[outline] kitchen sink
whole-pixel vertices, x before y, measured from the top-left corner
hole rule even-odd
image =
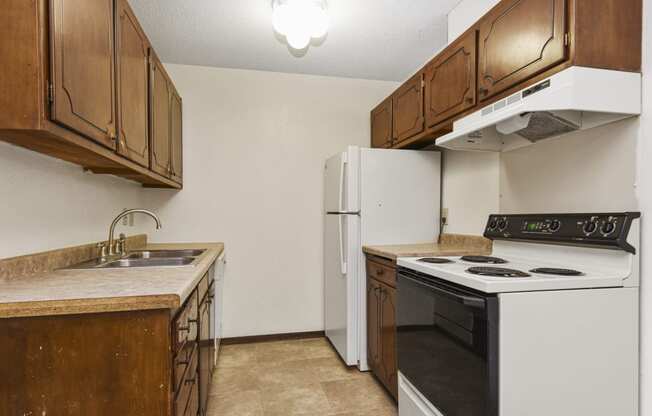
[[[137,268],[160,267],[173,267],[194,266],[198,259],[206,250],[204,249],[184,249],[180,250],[153,250],[135,251],[129,252],[121,257],[115,256],[102,259],[98,258],[65,268],[66,269],[120,269]]]
[[[104,269],[121,268],[159,267],[177,267],[190,265],[196,259],[191,257],[171,257],[167,258],[123,258],[105,263],[92,268]]]
[[[199,249],[185,249],[183,250],[160,250],[138,251],[131,252],[127,254],[126,259],[144,259],[167,258],[197,257],[203,254],[207,250]]]

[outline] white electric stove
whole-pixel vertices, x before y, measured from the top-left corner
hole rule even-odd
[[[639,213],[611,213],[605,214],[490,215],[484,235],[494,241],[492,255],[428,258],[399,258],[397,288],[397,342],[399,377],[399,416],[484,416],[613,415],[634,416],[638,414],[639,218]]]

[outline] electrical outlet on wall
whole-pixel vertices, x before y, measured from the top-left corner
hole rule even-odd
[[[132,213],[122,218],[122,225],[126,227],[133,227],[134,225],[134,214]],[[123,208],[123,212],[127,211],[127,208]]]

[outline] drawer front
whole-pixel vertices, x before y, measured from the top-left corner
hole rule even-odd
[[[192,354],[189,366],[183,377],[178,391],[175,398],[174,407],[176,416],[184,416],[190,400],[193,390],[198,390],[198,377],[197,373],[198,355],[196,349],[194,349]]]
[[[368,260],[367,260],[366,264],[368,277],[375,279],[384,283],[392,287],[396,287],[396,270],[385,265]]]
[[[190,366],[193,356],[193,355],[197,353],[197,343],[186,342],[174,358],[173,363],[173,374],[174,382],[173,389],[176,393],[181,389],[181,385],[187,370]]]
[[[173,341],[174,353],[177,354],[188,341],[196,341],[198,330],[198,307],[197,292],[195,290],[189,297],[184,306],[177,316],[174,322],[173,334]]]

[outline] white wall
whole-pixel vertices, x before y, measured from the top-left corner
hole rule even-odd
[[[147,190],[148,205],[157,209],[166,227],[150,237],[155,241],[224,241],[226,245],[228,263],[224,311],[224,330],[227,337],[316,330],[323,330],[322,224],[323,164],[327,157],[342,150],[348,144],[369,145],[369,110],[397,87],[396,83],[178,65],[166,65],[184,100],[184,190],[179,193],[156,190]]]
[[[498,180],[499,168],[499,153],[490,153],[451,151],[446,150],[443,155],[444,166],[443,173],[442,201],[443,207],[448,209],[448,224],[442,231],[448,233],[470,234],[481,235],[487,222],[488,215],[499,211],[499,184]]]
[[[0,210],[0,259],[9,257],[107,239],[110,221],[125,208],[141,206],[142,189],[138,184],[109,176],[101,176],[84,173],[81,167],[4,143],[0,143]],[[122,230],[130,234],[149,229],[143,222],[143,227],[126,228]]]

